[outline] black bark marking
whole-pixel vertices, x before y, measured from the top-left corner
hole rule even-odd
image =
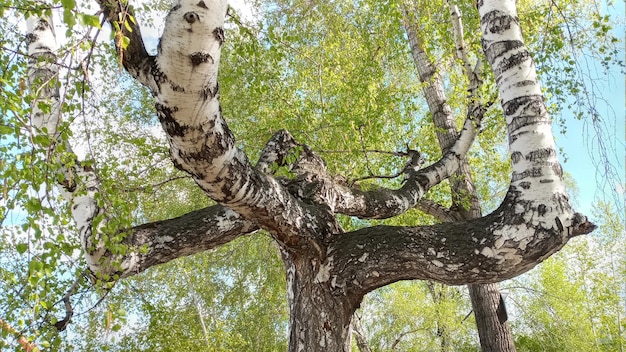
[[[529,169],[528,169],[520,173],[515,173],[515,171],[512,175],[512,182],[513,182],[530,177],[534,178],[543,176],[542,168],[534,167]]]
[[[170,107],[163,104],[157,103],[156,106],[157,115],[166,133],[170,136],[176,136],[180,137],[184,136],[187,131],[189,127],[180,125],[174,118],[173,115],[174,112],[178,111],[178,107]]]
[[[556,152],[554,148],[548,147],[544,147],[546,148],[540,148],[530,152],[526,155],[526,160],[531,161],[545,160],[551,157],[552,157],[556,156]]]
[[[562,223],[558,217],[555,217],[555,221],[558,229],[560,233],[561,232],[562,232],[564,228]]]
[[[519,109],[523,109],[523,115],[528,116],[534,116],[547,114],[547,110],[546,110],[542,95],[527,95],[512,99],[507,102],[503,105],[503,110],[507,116],[511,116],[515,114]]]
[[[498,66],[494,68],[494,75],[499,78],[503,72],[507,71],[514,67],[519,66],[526,61],[533,60],[528,50],[524,49],[524,50],[516,53],[508,57],[503,59],[499,62]]]
[[[516,151],[512,153],[511,158],[513,164],[517,164],[523,157],[522,153],[518,151]]]
[[[554,202],[556,203],[558,207],[558,211],[562,213],[566,212],[571,210],[571,206],[569,204],[569,197],[565,194],[559,193],[557,193],[552,197]]]
[[[537,82],[533,80],[522,80],[524,81],[517,82],[515,85],[515,87],[523,87],[528,86],[535,85]]]
[[[553,172],[562,180],[563,178],[563,173],[562,166],[557,162],[552,165]]]
[[[204,1],[200,1],[200,2],[196,4],[199,7],[206,9],[208,9],[208,8]]]
[[[185,91],[184,87],[180,86],[175,83],[170,81],[170,87],[171,87],[173,91],[178,92],[185,92]]]
[[[200,20],[200,19],[199,15],[195,12],[191,11],[184,14],[183,16],[186,22],[187,22],[190,24],[192,24]]]
[[[37,40],[38,36],[37,36],[33,33],[28,33],[25,38],[26,44],[29,45]]]
[[[501,33],[511,28],[512,24],[513,25],[519,26],[519,18],[511,16],[499,10],[493,10],[484,15],[481,19],[481,23],[485,23],[487,26],[486,30],[493,34]]]
[[[545,215],[547,212],[547,206],[544,204],[540,204],[538,207],[537,211],[539,216],[545,216]]]
[[[225,36],[224,31],[222,27],[217,27],[213,32],[213,34],[215,38],[219,43],[220,47],[224,42],[225,40]]]
[[[34,27],[34,31],[44,31],[51,27],[48,21],[44,19],[39,19],[35,28]]]
[[[175,5],[175,6],[171,8],[170,13],[173,12],[174,12],[181,8],[181,6],[182,5],[179,4]]]
[[[518,40],[514,40],[498,42],[490,42],[483,40],[481,40],[483,48],[489,62],[493,62],[497,58],[503,55],[511,50],[514,50],[524,46],[523,42]]]
[[[511,140],[514,141],[520,136],[527,133],[532,133],[529,131],[523,131],[516,134],[514,133],[521,128],[534,124],[539,124],[541,123],[550,124],[551,120],[549,115],[545,114],[546,115],[535,116],[537,115],[525,116],[521,115],[514,118],[511,123],[507,125],[508,130]]]
[[[153,60],[151,69],[150,71],[152,75],[157,86],[157,92],[155,93],[160,93],[161,91],[161,85],[166,82],[168,81],[167,75],[164,74],[161,70],[156,60]]]
[[[530,189],[531,185],[531,183],[527,181],[524,181],[519,183],[519,186],[526,190]]]
[[[212,57],[209,53],[197,52],[190,54],[189,57],[193,66],[197,66],[201,64],[206,63],[210,60],[212,64],[214,63],[214,59]]]
[[[204,100],[211,99],[217,96],[219,91],[219,83],[216,82],[215,86],[206,86],[201,92],[202,96]]]
[[[204,163],[211,163],[216,158],[225,154],[227,150],[229,150],[228,146],[232,145],[232,138],[224,134],[219,134],[215,133],[210,135],[215,142],[208,145],[203,145],[201,149],[195,152],[180,152],[180,158],[189,164],[193,164],[198,161],[202,161]]]
[[[541,182],[539,183],[551,183],[555,181],[551,179],[543,179],[539,181]]]

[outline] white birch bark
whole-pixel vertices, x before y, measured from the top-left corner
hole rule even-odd
[[[61,143],[65,144],[65,150],[72,152],[69,142],[59,137],[58,128],[62,121],[61,99],[60,95],[59,68],[57,61],[57,42],[51,18],[37,17],[32,17],[27,20],[27,37],[29,59],[28,66],[28,79],[31,91],[35,97],[31,105],[31,115],[30,119],[33,134],[45,134],[52,141],[51,148],[56,144]],[[78,162],[73,166],[61,165],[61,180],[58,188],[70,205],[71,214],[76,224],[87,263],[91,271],[95,273],[102,272],[102,257],[106,250],[99,238],[98,229],[93,229],[94,219],[101,213],[95,198],[98,188],[98,179],[92,167],[84,167]],[[104,222],[100,222],[99,228],[104,227]]]

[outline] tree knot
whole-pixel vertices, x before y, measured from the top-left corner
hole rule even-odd
[[[590,221],[589,222],[587,217],[580,213],[575,213],[572,220],[571,230],[569,233],[570,237],[573,237],[590,233],[598,227]]]

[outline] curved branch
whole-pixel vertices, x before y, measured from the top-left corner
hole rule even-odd
[[[547,113],[532,60],[523,42],[515,8],[515,0],[480,0],[479,5],[483,35],[483,46],[488,60],[495,74],[509,131],[510,147],[512,154],[513,171],[510,188],[500,207],[490,215],[466,221],[418,227],[372,227],[330,238],[327,247],[328,258],[321,267],[329,284],[335,289],[358,298],[376,288],[404,279],[425,279],[453,285],[496,282],[517,276],[529,270],[563,247],[570,238],[591,232],[596,228],[586,217],[572,210],[563,184],[561,167],[556,157],[550,124],[550,117]]]
[[[378,226],[363,229],[330,238],[328,246],[328,259],[323,268],[329,271],[330,284],[346,293],[360,296],[377,288],[400,280],[415,279],[431,280],[452,285],[497,282],[517,276],[529,270],[558,250],[572,237],[591,232],[594,227],[582,216],[575,214],[571,218],[555,219],[556,224],[570,223],[569,227],[547,226],[543,223],[532,224],[525,221],[529,212],[536,211],[531,202],[520,200],[520,192],[510,192],[498,210],[484,217],[461,222],[436,224],[431,226],[409,227]]]
[[[175,259],[215,248],[240,236],[251,233],[259,229],[256,225],[244,219],[240,215],[229,209],[219,205],[215,205],[203,209],[197,210],[176,218],[141,225],[127,231],[127,235],[121,243],[128,246],[128,252],[123,256],[113,254],[109,252],[103,256],[108,259],[108,265],[102,264],[100,273],[111,275],[116,274],[121,278],[137,274],[153,266],[165,263]]]
[[[105,16],[106,20],[110,23],[115,34],[115,44],[118,51],[119,60],[125,69],[142,84],[150,88],[155,86],[154,78],[152,76],[152,67],[154,64],[154,57],[149,55],[145,47],[140,28],[135,19],[132,7],[125,0],[97,0],[98,3]]]

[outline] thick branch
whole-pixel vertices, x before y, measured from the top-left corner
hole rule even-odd
[[[442,222],[449,222],[460,221],[464,219],[457,211],[453,211],[442,205],[438,203],[428,199],[423,198],[417,204],[415,208],[425,213],[434,217]]]
[[[492,283],[514,277],[527,271],[560,249],[572,237],[591,232],[595,227],[583,215],[573,212],[569,203],[555,151],[547,113],[542,98],[534,67],[522,40],[513,0],[507,1],[479,1],[485,48],[487,57],[495,72],[509,129],[510,143],[514,168],[510,189],[500,207],[487,216],[462,222],[448,223],[422,227],[378,227],[368,228],[331,238],[328,247],[328,258],[323,266],[330,284],[333,288],[358,297],[377,288],[402,279],[427,279],[449,284]]]
[[[577,216],[570,220],[571,225],[566,228],[527,224],[526,218],[537,211],[532,203],[520,200],[519,193],[510,192],[499,209],[485,217],[462,222],[444,223],[430,226],[406,227],[378,226],[359,230],[331,238],[328,247],[328,259],[324,268],[330,272],[326,277],[335,289],[360,296],[377,288],[399,280],[414,279],[432,280],[453,285],[497,282],[517,276],[529,270],[558,250],[573,236],[589,233],[592,229],[584,217]],[[567,221],[556,218],[556,223],[562,225]]]
[[[197,210],[176,218],[141,225],[129,230],[122,243],[128,246],[128,252],[123,258],[109,253],[105,254],[116,267],[110,268],[109,273],[117,272],[120,277],[128,277],[139,273],[155,265],[162,264],[177,258],[194,254],[218,247],[242,235],[257,231],[258,227],[231,210],[218,205],[214,205],[203,209]]]

